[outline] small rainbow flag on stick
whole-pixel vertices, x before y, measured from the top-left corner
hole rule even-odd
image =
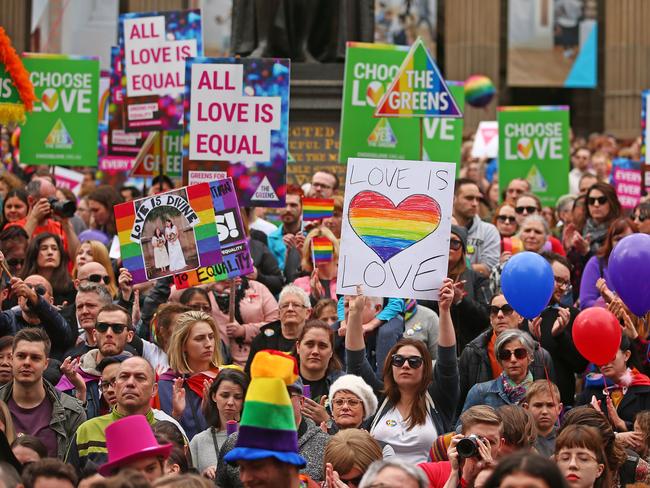
[[[322,220],[333,216],[334,206],[334,199],[304,198],[302,199],[303,211],[303,220],[306,221]]]
[[[329,262],[333,261],[333,253],[334,249],[333,244],[327,237],[314,237],[312,240],[312,255],[313,263],[317,265],[318,263]]]

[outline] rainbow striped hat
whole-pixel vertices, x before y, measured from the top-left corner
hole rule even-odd
[[[235,449],[225,455],[224,459],[228,462],[243,460],[257,460],[272,457],[284,463],[302,467],[306,465],[305,459],[298,452],[298,438],[293,409],[287,388],[298,379],[297,361],[291,355],[273,350],[263,350],[256,354],[251,365],[251,382],[247,391]]]

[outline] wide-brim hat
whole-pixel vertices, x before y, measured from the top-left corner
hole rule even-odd
[[[133,415],[125,417],[114,422],[107,427],[105,432],[106,438],[106,446],[108,454],[108,462],[99,467],[98,472],[103,476],[111,476],[119,468],[127,464],[144,458],[153,457],[167,458],[173,446],[171,443],[159,445],[149,423],[144,415]]]

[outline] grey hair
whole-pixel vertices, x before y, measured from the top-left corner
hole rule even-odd
[[[547,237],[551,234],[550,229],[548,223],[544,217],[538,214],[534,214],[526,217],[520,226],[519,234],[521,234],[522,230],[524,226],[531,222],[538,222],[542,224],[544,229],[545,234]]]
[[[103,307],[104,306],[112,303],[112,298],[110,293],[105,286],[97,283],[91,282],[85,282],[79,284],[77,292],[92,293],[97,294]]]
[[[27,184],[26,189],[27,194],[33,197],[34,198],[40,198],[41,182],[38,178],[34,178]]]
[[[497,338],[495,345],[495,350],[497,357],[504,346],[513,341],[518,340],[526,350],[531,358],[533,356],[535,348],[535,342],[529,334],[519,329],[510,329],[502,332]]]
[[[427,488],[429,483],[423,470],[414,465],[409,463],[398,457],[394,457],[387,459],[374,461],[367,469],[359,485],[359,488],[368,488],[373,484],[381,471],[388,467],[399,469],[407,475],[414,479],[417,483],[418,488]]]
[[[566,209],[572,209],[575,199],[576,201],[576,195],[562,195],[557,201],[556,204],[556,210],[558,213]]]
[[[311,305],[310,299],[306,292],[301,288],[293,284],[289,284],[284,287],[279,294],[278,303],[282,302],[284,297],[288,295],[292,295],[300,298],[305,308],[310,309]]]

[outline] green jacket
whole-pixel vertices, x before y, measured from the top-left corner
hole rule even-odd
[[[50,383],[47,380],[43,379],[47,399],[52,403],[53,407],[52,418],[49,425],[56,434],[57,442],[57,456],[60,460],[64,458],[77,430],[82,423],[86,421],[86,414],[81,402],[76,398],[60,392]],[[13,381],[0,388],[0,400],[7,403],[12,396],[13,386]]]

